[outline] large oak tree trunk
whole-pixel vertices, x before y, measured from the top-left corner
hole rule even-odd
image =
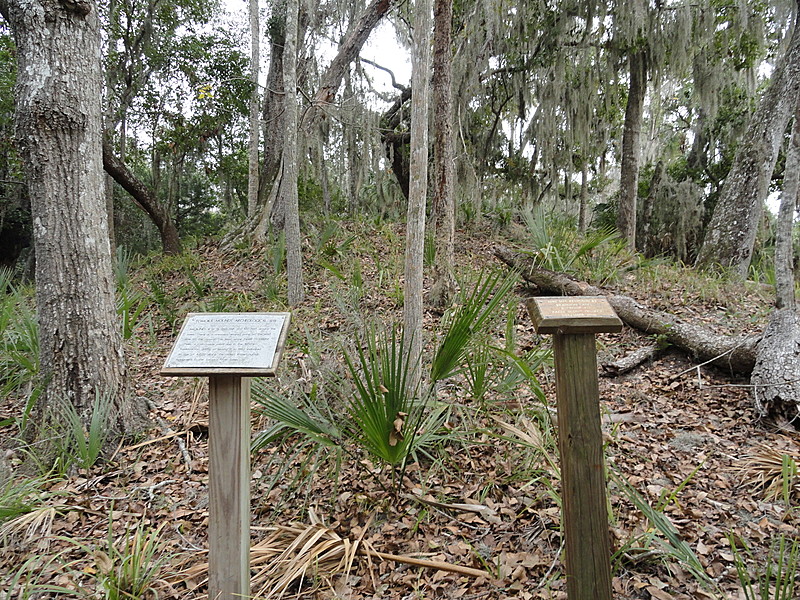
[[[800,429],[800,322],[796,310],[794,273],[792,268],[793,258],[792,229],[800,185],[800,101],[796,105],[792,136],[787,154],[783,188],[776,232],[775,265],[776,285],[776,307],[762,340],[758,345],[756,362],[751,379],[756,410],[761,417],[767,417],[779,423],[792,423]]]
[[[322,76],[319,89],[313,97],[309,107],[302,117],[302,123],[307,131],[311,131],[311,127],[324,112],[324,107],[333,102],[344,77],[345,71],[355,59],[374,28],[393,6],[397,5],[399,0],[373,0],[364,10],[355,25],[350,28],[349,32],[340,45],[336,55]]]
[[[65,402],[73,405],[83,422],[88,424],[97,395],[110,403],[109,427],[119,432],[129,429],[136,407],[125,397],[125,370],[119,324],[115,309],[114,281],[108,236],[101,143],[102,139],[100,44],[99,25],[96,2],[88,0],[13,0],[6,4],[17,47],[18,71],[16,124],[32,201],[36,263],[36,296],[39,325],[40,363],[46,391],[40,400],[37,436],[48,435],[47,428],[55,425]]]
[[[748,272],[756,236],[769,184],[786,128],[800,90],[800,0],[798,5],[792,37],[786,54],[776,67],[771,81],[750,121],[747,131],[740,145],[707,229],[702,247],[695,262],[698,266],[707,268],[718,266],[735,270],[743,278]]]

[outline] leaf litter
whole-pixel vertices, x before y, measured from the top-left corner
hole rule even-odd
[[[377,483],[388,474],[364,455],[328,469],[272,480],[279,465],[287,474],[309,468],[306,455],[283,455],[286,447],[274,443],[252,456],[252,575],[256,597],[349,598],[565,598],[557,451],[553,443],[558,426],[552,373],[538,372],[546,404],[522,380],[505,386],[500,378],[479,402],[470,396],[460,375],[440,387],[437,399],[456,408],[444,426],[447,432],[435,454],[417,456],[405,471],[401,493],[391,494]],[[756,421],[746,384],[704,367],[699,376],[685,356],[668,351],[648,364],[620,377],[600,379],[604,437],[609,467],[663,514],[689,548],[716,589],[706,588],[656,540],[662,535],[616,484],[609,483],[610,527],[614,557],[613,588],[616,598],[742,598],[730,539],[745,541],[759,562],[767,559],[771,542],[779,535],[798,536],[798,434],[773,431]],[[153,316],[149,333],[141,326],[128,351],[132,393],[149,402],[153,424],[140,441],[120,448],[111,460],[51,484],[42,506],[2,525],[0,555],[0,582],[22,582],[17,575],[28,568],[27,582],[90,595],[108,566],[109,544],[119,546],[134,526],[160,528],[158,553],[166,560],[149,598],[201,598],[205,593],[203,570],[208,519],[208,422],[205,380],[160,378],[157,374],[174,337],[174,327]],[[325,269],[311,267],[310,298],[297,312],[276,388],[324,377],[320,362],[340,360],[336,343],[358,325],[359,315],[335,298],[343,288]],[[662,279],[657,290],[624,279],[619,291],[732,331],[758,328],[746,314],[767,314],[768,297],[760,293],[738,294],[742,306],[732,308]],[[245,295],[254,310],[276,310],[275,304],[258,304],[258,282],[272,276],[252,257],[206,245],[197,250],[208,287]],[[399,308],[377,285],[380,266],[367,254],[360,268],[365,284],[359,303],[384,320],[397,317]],[[618,356],[652,342],[629,329],[598,337],[600,350]],[[516,311],[513,333],[517,354],[548,345],[550,340],[536,335],[522,307]],[[459,264],[491,266],[490,240],[479,237],[459,244]],[[166,278],[171,290],[189,287],[180,268]],[[10,463],[17,471],[22,461],[9,442]],[[439,316],[428,312],[425,328],[436,331]],[[253,413],[253,432],[265,429],[264,419]],[[333,343],[317,352],[307,346],[311,340]],[[500,326],[495,346],[508,342]],[[14,414],[8,397],[0,414]],[[0,430],[6,440],[14,434],[9,425]]]

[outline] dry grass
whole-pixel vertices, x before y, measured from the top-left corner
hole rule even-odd
[[[372,558],[399,562],[429,568],[454,572],[473,577],[489,577],[485,571],[442,562],[388,554],[376,551],[364,537],[370,522],[363,527],[359,536],[354,540],[341,536],[323,523],[310,511],[311,525],[290,524],[266,528],[269,533],[265,539],[252,546],[250,554],[251,586],[254,596],[265,600],[282,598],[288,594],[292,597],[305,597],[320,587],[329,586],[333,591],[337,575],[347,580],[357,557],[367,558],[367,575],[373,580],[373,587],[377,587]],[[180,573],[176,580],[200,586],[208,581],[208,562],[188,567]],[[302,590],[295,593],[290,593],[290,588]]]
[[[782,498],[787,501],[792,498],[800,499],[800,473],[797,468],[800,461],[800,451],[790,441],[785,450],[765,444],[759,444],[756,450],[742,459],[740,469],[744,476],[744,482],[763,494],[764,499],[777,500]]]

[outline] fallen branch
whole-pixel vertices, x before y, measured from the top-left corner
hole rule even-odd
[[[629,296],[615,294],[563,274],[536,267],[530,256],[498,246],[494,251],[497,258],[520,273],[524,280],[536,286],[544,295],[595,296],[604,296],[625,324],[645,333],[662,337],[665,342],[687,353],[696,360],[708,362],[731,373],[746,376],[752,372],[755,362],[757,345],[762,335],[731,336],[719,335],[702,326],[685,322],[673,315],[645,307]]]
[[[600,365],[600,375],[604,377],[615,377],[631,371],[643,363],[653,360],[663,353],[664,348],[660,345],[649,345],[621,357],[613,361],[604,363]]]

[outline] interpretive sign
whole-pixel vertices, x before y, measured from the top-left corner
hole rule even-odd
[[[250,377],[274,376],[285,344],[291,313],[190,313],[186,318],[170,353],[161,370],[163,376],[209,376],[209,455],[208,600],[240,600],[251,596],[250,575],[250,405]]]
[[[286,338],[291,313],[190,313],[186,318],[170,353],[161,371],[161,375],[192,375],[237,374],[248,376],[267,376],[275,373]]]
[[[622,328],[622,323],[605,297],[537,297],[527,300],[527,307],[537,333],[543,334],[554,333],[588,333],[619,332]]]

